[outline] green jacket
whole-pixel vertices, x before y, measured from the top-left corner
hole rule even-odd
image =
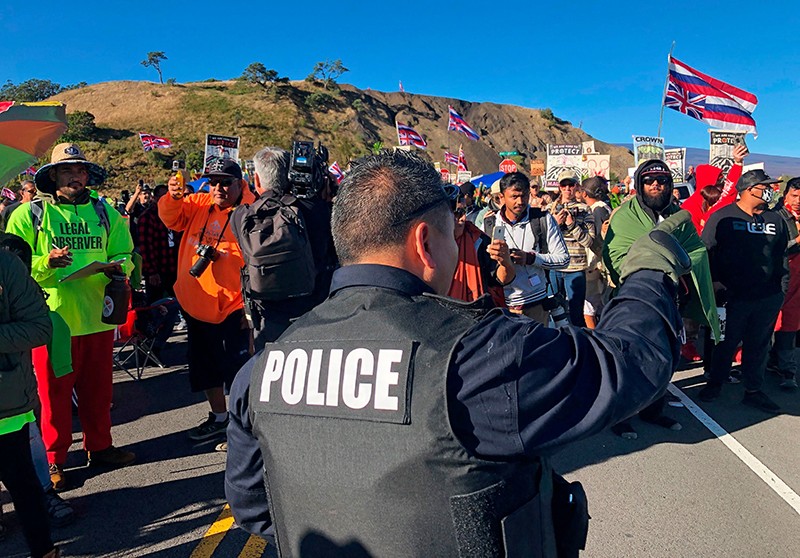
[[[96,210],[91,202],[80,204],[58,203],[48,197],[44,199],[42,222],[35,247],[30,204],[25,203],[13,212],[5,230],[21,237],[33,248],[32,275],[49,296],[47,302],[50,308],[61,316],[70,328],[72,336],[80,336],[115,329],[113,325],[104,324],[101,320],[105,287],[109,280],[102,272],[86,278],[58,283],[60,279],[93,262],[126,259],[123,268],[128,275],[133,268],[131,257],[133,243],[127,224],[121,215],[113,208],[106,204],[109,223],[109,233],[101,224]],[[54,269],[48,267],[49,252],[55,246],[61,247],[69,246],[73,255],[73,262],[69,267]]]
[[[691,293],[687,306],[681,311],[683,315],[711,328],[714,340],[718,342],[721,337],[707,250],[691,221],[677,229],[673,234],[690,256],[692,264],[691,281],[687,281]],[[642,207],[638,197],[634,197],[621,205],[612,213],[603,251],[603,260],[614,284],[620,286],[619,276],[621,263],[634,241],[650,231],[655,226],[652,218]],[[681,210],[677,203],[666,210],[666,216]]]
[[[33,409],[38,397],[30,352],[32,348],[46,344],[50,339],[52,329],[47,306],[39,288],[30,276],[22,261],[15,255],[5,250],[0,250],[0,434],[2,434],[4,420],[24,414]]]

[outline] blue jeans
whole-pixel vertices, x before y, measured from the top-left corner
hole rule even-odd
[[[565,295],[568,303],[570,323],[574,326],[581,327],[585,327],[585,321],[583,312],[586,295],[586,276],[584,271],[571,272],[557,271],[550,271],[550,277],[553,288]]]

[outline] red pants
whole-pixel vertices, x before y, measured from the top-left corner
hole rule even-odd
[[[46,346],[33,349],[32,354],[42,408],[41,417],[41,431],[49,463],[64,464],[72,439],[72,392],[74,387],[78,398],[78,413],[84,435],[84,448],[89,451],[100,451],[112,445],[110,410],[112,399],[112,378],[113,330],[71,338],[71,348],[73,372],[59,378],[55,378]]]

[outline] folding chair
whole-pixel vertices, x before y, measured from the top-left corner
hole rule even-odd
[[[127,373],[133,380],[140,380],[144,370],[150,362],[161,368],[165,367],[153,350],[157,332],[164,324],[160,324],[154,328],[149,328],[142,325],[141,321],[163,304],[154,304],[153,306],[132,308],[128,312],[125,324],[119,325],[115,332],[115,349],[113,359],[116,366]],[[135,366],[135,376],[129,368],[128,364],[132,359]],[[129,346],[132,350],[126,355],[122,354]]]

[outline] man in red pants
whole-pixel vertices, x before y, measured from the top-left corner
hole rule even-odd
[[[110,408],[112,397],[112,363],[114,326],[101,322],[105,287],[109,280],[103,273],[62,281],[74,272],[95,261],[119,262],[112,271],[132,271],[131,254],[133,245],[128,228],[118,212],[90,195],[89,186],[101,184],[107,175],[101,167],[88,161],[76,145],[65,143],[54,147],[50,164],[41,167],[34,178],[41,198],[22,205],[10,218],[7,231],[23,238],[33,248],[32,276],[48,295],[48,302],[56,329],[53,343],[33,350],[33,359],[42,407],[42,436],[45,444],[54,490],[63,490],[67,487],[64,466],[72,437],[71,395],[74,388],[78,397],[79,416],[84,434],[84,446],[91,464],[118,467],[133,463],[135,454],[112,446]]]

